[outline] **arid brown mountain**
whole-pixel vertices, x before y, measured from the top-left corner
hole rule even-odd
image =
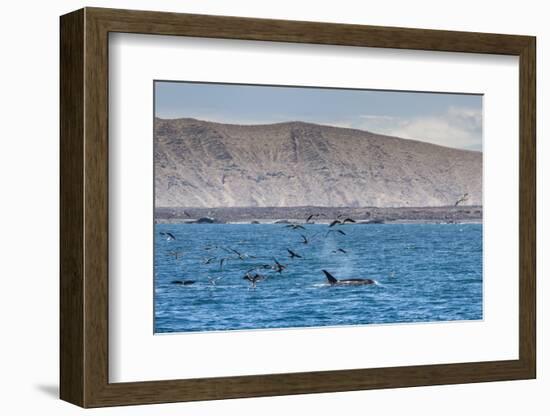
[[[179,119],[157,119],[155,121],[155,201],[157,207],[258,207],[313,206],[352,207],[446,206],[453,205],[463,194],[468,193],[470,198],[463,205],[482,205],[482,153],[439,146],[422,142],[374,134],[366,131],[298,122],[292,122],[264,125],[230,125],[185,118]]]

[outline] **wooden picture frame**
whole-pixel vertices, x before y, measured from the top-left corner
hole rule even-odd
[[[535,37],[523,36],[276,20],[92,8],[86,8],[62,16],[60,22],[61,37],[60,42],[61,89],[60,94],[61,174],[60,311],[60,395],[62,399],[83,407],[92,407],[345,391],[536,378],[536,325],[535,254],[536,250],[535,105]],[[122,383],[110,383],[108,377],[108,167],[108,36],[110,32],[321,44],[509,55],[518,56],[520,69],[519,114],[520,195],[519,310],[519,360],[514,360],[297,373]]]

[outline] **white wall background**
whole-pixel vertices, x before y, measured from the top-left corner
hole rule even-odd
[[[0,347],[0,409],[2,414],[28,414],[37,413],[63,415],[79,414],[83,410],[58,400],[58,89],[59,85],[58,16],[83,6],[96,6],[303,20],[536,35],[538,39],[538,213],[538,272],[539,360],[537,380],[345,393],[311,395],[91,410],[88,414],[150,415],[275,414],[315,413],[319,415],[372,413],[421,415],[514,414],[546,415],[550,406],[547,396],[550,386],[550,362],[544,354],[549,332],[543,330],[550,295],[544,281],[544,244],[550,237],[550,228],[541,216],[550,203],[543,189],[549,170],[542,165],[550,162],[550,146],[544,140],[543,120],[545,115],[545,103],[550,97],[545,64],[550,54],[550,34],[544,2],[532,0],[519,2],[462,0],[453,2],[400,0],[372,3],[347,0],[323,1],[272,0],[268,1],[236,0],[222,2],[213,0],[172,1],[166,0],[83,1],[54,0],[46,2],[20,0],[3,4],[0,20],[2,59],[0,67],[0,179],[3,198],[0,207],[0,250],[2,287],[0,291],[1,342]]]

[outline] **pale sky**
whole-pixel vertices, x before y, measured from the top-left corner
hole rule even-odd
[[[223,123],[242,124],[265,124],[292,121],[300,121],[366,130],[376,133],[423,141],[450,147],[482,151],[482,95],[464,94],[411,92],[292,87],[180,82],[155,81],[155,116],[162,118],[175,118],[188,117]]]

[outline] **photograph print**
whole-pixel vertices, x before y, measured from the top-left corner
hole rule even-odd
[[[154,333],[173,333],[470,321],[483,319],[482,95],[472,94],[165,81],[154,81]]]

